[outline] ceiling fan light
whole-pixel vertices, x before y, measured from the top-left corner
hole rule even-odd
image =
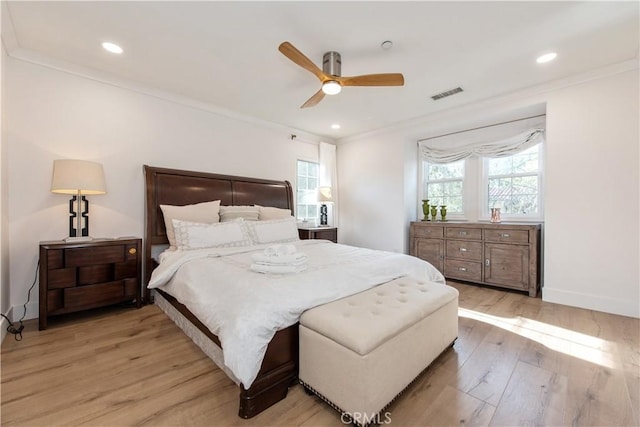
[[[324,82],[322,86],[322,90],[325,94],[330,95],[334,95],[340,93],[341,89],[341,86],[337,81],[331,80]]]

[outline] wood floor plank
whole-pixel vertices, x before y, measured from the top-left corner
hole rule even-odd
[[[518,362],[507,386],[504,394],[491,421],[491,426],[551,426],[562,425],[565,410],[567,389],[567,378],[561,375],[522,362]]]
[[[640,378],[640,320],[547,303],[522,294],[455,282],[450,283],[460,291],[459,337],[454,346],[437,359],[388,409],[391,426],[464,425],[541,425],[638,426]],[[23,341],[15,342],[10,335],[3,341],[0,355],[1,379],[0,423],[4,426],[239,426],[343,426],[340,415],[319,398],[307,395],[300,386],[291,387],[287,398],[252,419],[244,420],[238,417],[238,388],[156,306],[146,306],[139,310],[130,307],[103,309],[56,319],[46,331],[38,331],[36,321],[27,322]]]

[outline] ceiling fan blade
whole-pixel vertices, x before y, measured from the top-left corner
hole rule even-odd
[[[350,77],[341,77],[335,78],[341,85],[346,86],[404,86],[404,76],[400,73],[386,73],[384,74],[373,74]]]
[[[300,108],[305,108],[312,107],[316,105],[324,98],[325,94],[322,90],[321,88],[318,92],[317,92],[303,104]]]
[[[322,82],[330,78],[308,58],[301,52],[297,49],[290,43],[286,41],[281,43],[279,47],[279,51],[293,62],[317,76]]]

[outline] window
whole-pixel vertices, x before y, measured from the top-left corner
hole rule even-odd
[[[318,173],[319,171],[319,164],[314,162],[299,160],[297,162],[296,202],[296,216],[298,220],[313,219],[318,217],[317,190],[319,183]]]
[[[461,160],[456,162],[444,164],[437,164],[424,161],[423,165],[424,175],[423,187],[424,191],[424,199],[430,199],[430,205],[447,206],[448,213],[463,213],[463,184],[465,173],[465,160]]]
[[[540,198],[541,188],[541,143],[522,152],[506,157],[484,159],[484,168],[486,179],[485,186],[487,190],[484,209],[487,214],[492,207],[500,207],[502,215],[518,217],[539,217],[541,213],[541,202]]]

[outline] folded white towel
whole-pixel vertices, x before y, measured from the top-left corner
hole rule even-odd
[[[289,244],[280,244],[278,245],[272,245],[264,249],[263,254],[270,257],[279,257],[293,254],[297,252],[296,246]]]
[[[258,273],[269,274],[295,274],[304,271],[307,267],[306,262],[305,264],[296,266],[292,265],[269,265],[259,264],[253,263],[250,268],[251,270]]]
[[[263,253],[256,253],[252,255],[252,259],[254,263],[268,264],[273,265],[293,265],[302,263],[307,261],[307,255],[303,253],[298,252],[293,254],[278,256],[268,256]]]

